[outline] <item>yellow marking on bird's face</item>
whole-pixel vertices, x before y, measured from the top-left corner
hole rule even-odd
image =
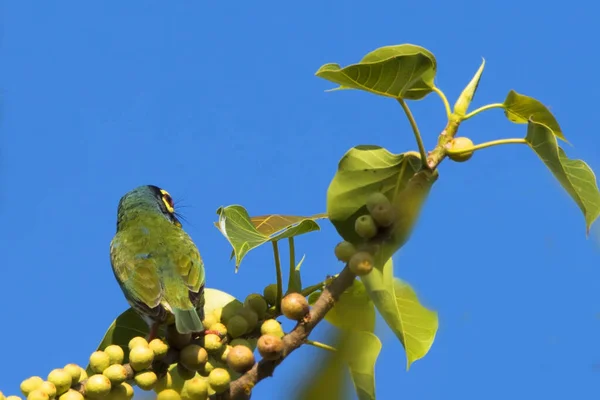
[[[173,200],[171,196],[166,190],[162,189],[160,191],[162,195],[162,200],[166,207],[168,212],[170,213],[174,213],[174,204]]]

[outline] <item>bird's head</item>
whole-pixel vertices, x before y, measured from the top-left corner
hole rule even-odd
[[[170,194],[165,190],[153,185],[145,185],[136,188],[125,194],[120,200],[118,207],[118,211],[117,230],[119,230],[121,225],[126,222],[137,218],[149,212],[159,214],[163,216],[169,221],[180,228],[181,224],[177,216],[173,200]]]

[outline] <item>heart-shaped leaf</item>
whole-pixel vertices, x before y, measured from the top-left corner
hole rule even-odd
[[[225,237],[233,247],[233,251],[236,261],[236,273],[244,256],[251,250],[265,243],[301,235],[310,232],[320,230],[319,226],[314,220],[326,217],[322,214],[310,217],[284,216],[264,216],[251,218],[245,208],[239,205],[230,205],[232,206],[222,207],[217,210],[218,221],[215,225]]]
[[[124,363],[128,363],[128,344],[131,339],[137,336],[147,337],[149,333],[149,328],[147,324],[132,308],[129,308],[118,316],[109,327],[99,345],[97,350],[103,350],[109,345],[115,344],[121,346],[125,352],[125,358]],[[205,298],[205,315],[218,308],[222,308],[233,301],[237,301],[234,297],[220,290],[209,288],[205,288],[204,292]],[[165,328],[164,326],[159,329],[158,337],[165,337]],[[86,368],[89,376],[94,373],[88,365]]]
[[[343,293],[330,311],[325,316],[325,320],[339,328],[349,330],[357,330],[370,332],[374,332],[375,324],[375,308],[365,289],[364,285],[361,281],[355,280],[352,286]],[[318,296],[312,296],[308,298],[311,305],[318,299]]]
[[[337,172],[329,186],[327,194],[327,212],[330,220],[338,232],[344,239],[357,245],[364,242],[355,231],[355,222],[357,218],[367,213],[366,200],[373,192],[381,192],[391,201],[395,214],[395,220],[388,240],[384,241],[377,255],[381,266],[408,240],[431,187],[438,177],[438,172],[421,168],[421,159],[417,152],[394,154],[379,146],[358,146],[351,149],[344,155],[339,163]]]
[[[333,63],[325,64],[316,72],[317,76],[341,85],[338,89],[358,89],[388,97],[415,100],[421,99],[433,90],[437,65],[435,58],[432,53],[422,47],[410,44],[400,44],[402,45],[384,46],[369,53],[358,63],[342,68],[337,64]]]
[[[393,263],[391,257],[381,269],[376,268],[370,273],[361,278],[370,297],[386,322],[399,339],[405,348],[407,361],[407,371],[413,362],[425,356],[433,344],[438,327],[438,318],[437,313],[428,309],[421,305],[413,289],[406,283],[393,277]]]
[[[565,141],[567,141],[556,119],[546,106],[539,101],[531,97],[523,95],[511,90],[507,96],[503,104],[506,117],[512,122],[519,124],[526,124],[531,119],[548,127],[555,136]]]
[[[589,235],[589,230],[593,222],[597,219],[600,214],[600,193],[596,181],[595,174],[587,164],[581,160],[572,160],[567,157],[563,149],[558,146],[555,134],[551,128],[544,124],[531,119],[528,126],[526,141],[550,170],[563,187],[578,205],[584,215],[586,223],[586,231]]]

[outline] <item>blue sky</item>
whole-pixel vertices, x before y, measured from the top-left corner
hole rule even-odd
[[[127,306],[109,265],[108,244],[114,234],[117,202],[124,193],[143,183],[160,185],[185,204],[186,229],[195,240],[206,263],[208,285],[242,297],[275,280],[269,247],[251,252],[235,276],[229,245],[213,225],[218,206],[239,203],[253,214],[281,213],[306,215],[325,211],[325,192],[341,155],[355,144],[378,144],[397,152],[416,149],[409,125],[395,101],[355,91],[324,92],[334,85],[313,75],[323,63],[351,64],[378,46],[411,42],[428,48],[438,58],[437,84],[453,102],[485,56],[487,65],[473,106],[502,101],[510,89],[539,99],[552,109],[573,147],[564,147],[570,157],[585,159],[595,171],[600,171],[597,100],[596,4],[531,2],[397,2],[363,3],[306,1],[292,5],[279,2],[242,3],[168,2],[38,2],[23,0],[4,3],[1,72],[2,82],[1,193],[3,228],[0,233],[4,311],[0,332],[1,390],[6,394],[17,393],[20,380],[74,362],[84,365],[112,320]],[[584,217],[535,154],[525,146],[484,149],[465,164],[445,163],[412,240],[395,256],[396,274],[411,283],[425,305],[439,312],[440,328],[431,352],[405,373],[403,348],[388,330],[381,329],[384,348],[377,365],[377,391],[379,399],[502,399],[506,398],[591,399],[600,396],[600,281],[598,228],[586,241]],[[338,240],[334,229],[325,222],[322,231],[297,239],[298,253],[306,253],[303,281],[313,283],[341,269],[331,251]],[[273,399],[314,362],[320,351],[303,347],[278,368],[274,378],[258,385],[253,399]],[[498,109],[464,123],[460,132],[477,142],[525,135],[525,127],[510,124]],[[440,100],[433,95],[411,105],[428,148],[432,148],[445,120]],[[313,337],[322,338],[327,329],[319,328]]]

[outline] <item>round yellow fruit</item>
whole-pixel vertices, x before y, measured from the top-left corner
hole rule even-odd
[[[116,345],[110,345],[106,347],[104,351],[108,356],[110,360],[110,364],[112,365],[117,364],[122,364],[124,359],[124,352],[122,348],[120,346]]]
[[[57,397],[56,396],[56,386],[52,383],[47,381],[43,381],[38,390],[41,390],[47,394],[51,398]]]
[[[218,333],[223,336],[227,335],[228,332],[226,326],[223,324],[219,322],[216,323],[212,325],[212,327],[210,330]]]
[[[154,352],[154,358],[155,360],[159,360],[165,357],[167,353],[169,348],[167,344],[165,343],[160,339],[157,338],[152,340],[149,344],[149,348]]]
[[[136,384],[140,389],[147,391],[152,389],[157,382],[158,379],[156,374],[152,371],[144,371],[136,373],[134,380]]]
[[[207,334],[204,338],[204,347],[208,352],[212,353],[219,352],[221,349],[223,344],[220,337],[215,334]],[[239,317],[244,321],[243,318]]]
[[[105,376],[100,374],[96,374],[89,377],[85,383],[85,392],[88,397],[93,397],[97,398],[106,396],[110,391],[112,386],[110,380]]]
[[[48,374],[47,381],[48,381],[55,385],[56,389],[57,395],[61,395],[61,394],[66,392],[70,387],[72,383],[72,377],[70,373],[63,369],[54,369]]]
[[[103,399],[107,400],[130,400],[133,396],[133,388],[128,384],[124,382],[120,384],[112,386],[111,390],[108,395]]]
[[[298,293],[291,293],[282,298],[281,309],[283,315],[292,320],[297,321],[302,320],[308,313],[310,309],[307,299],[302,295]]]
[[[150,367],[153,361],[154,357],[154,352],[147,346],[137,346],[130,350],[129,359],[129,363],[132,368],[136,371],[141,371],[146,369]]]
[[[267,319],[269,320],[265,320],[261,326],[261,334],[264,335],[268,334],[281,338],[284,336],[284,332],[282,327],[281,325],[277,320],[273,319]]]
[[[180,394],[176,391],[172,389],[167,389],[158,393],[157,396],[156,400],[181,400],[181,398]]]
[[[189,400],[206,400],[208,397],[208,384],[206,379],[202,377],[194,377],[184,383],[182,394]]]
[[[147,341],[144,337],[138,336],[131,339],[128,344],[128,347],[130,351],[134,348],[140,346],[145,347],[149,346]]]
[[[60,396],[58,400],[84,400],[84,396],[80,393],[79,392],[72,389],[71,389],[66,392]]]
[[[159,378],[158,379],[154,387],[154,391],[157,393],[163,390],[172,388],[173,386],[173,378],[170,372],[167,372],[166,374]]]
[[[352,273],[358,276],[363,276],[371,272],[373,268],[374,264],[374,260],[372,255],[367,252],[357,252],[351,259],[349,263],[349,268]]]
[[[469,138],[465,137],[455,137],[450,143],[450,149],[458,151],[459,150],[468,150],[474,146],[473,142]],[[456,162],[464,162],[470,159],[473,155],[473,151],[465,152],[466,153],[456,154],[448,153],[448,157],[452,160]]]
[[[229,372],[223,368],[216,368],[211,371],[208,377],[208,382],[212,389],[217,393],[221,393],[228,389],[231,379]]]
[[[89,360],[89,364],[91,369],[95,372],[101,374],[106,369],[110,366],[110,357],[106,352],[102,351],[96,351],[91,354]]]
[[[41,386],[44,381],[41,377],[37,376],[32,376],[32,377],[25,379],[20,385],[20,389],[24,396],[28,397],[30,393],[37,389]]]
[[[82,370],[83,370],[79,365],[72,363],[71,363],[64,366],[63,369],[69,373],[71,375],[72,379],[72,384],[77,383],[81,380]]]
[[[50,398],[47,393],[39,389],[36,389],[32,391],[27,395],[27,400],[49,400]]]
[[[107,377],[110,381],[112,385],[117,385],[127,380],[128,376],[126,368],[120,364],[113,364],[103,371],[103,375]]]

